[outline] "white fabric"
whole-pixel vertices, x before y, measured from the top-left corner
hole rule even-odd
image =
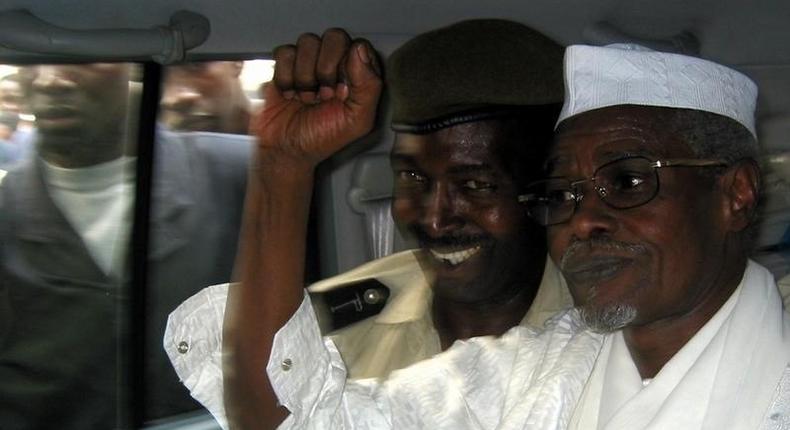
[[[307,297],[297,313],[275,336],[272,356],[266,369],[280,401],[292,413],[279,429],[456,429],[460,430],[497,429],[556,429],[566,427],[572,410],[564,407],[578,396],[593,365],[602,337],[581,329],[576,311],[569,311],[546,323],[550,329],[542,331],[526,326],[516,326],[500,338],[482,337],[457,342],[446,352],[393,374],[384,383],[374,379],[347,381],[340,355],[331,341],[322,342]]]
[[[515,327],[498,339],[487,337],[458,342],[445,353],[395,373],[385,383],[375,380],[347,381],[344,366],[332,341],[323,342],[307,298],[296,314],[277,334],[267,371],[281,402],[293,413],[280,428],[287,429],[476,429],[568,429],[573,410],[592,371],[604,338],[580,328],[576,311],[568,311],[549,321],[544,331],[522,326]],[[617,428],[686,429],[790,429],[790,372],[786,371],[790,355],[787,337],[790,326],[770,274],[763,267],[750,262],[730,311],[726,306],[688,345],[700,358],[685,372],[673,375],[678,385],[664,403],[652,406],[656,420]],[[221,375],[211,383],[188,386],[194,395],[223,422]],[[222,316],[214,311],[206,311],[190,321],[192,327],[183,336],[206,330],[220,333]],[[663,390],[664,368],[644,390]],[[180,326],[174,322],[187,311],[181,308],[172,315],[167,329]],[[705,420],[701,425],[685,426],[686,415]],[[613,336],[607,336],[607,349],[615,345]],[[576,428],[593,429],[588,423],[580,422]],[[166,340],[178,338],[166,333]]]
[[[578,380],[589,378],[600,344],[600,337],[579,329],[575,322],[575,312],[566,313],[541,333],[522,327],[514,328],[499,340],[484,338],[459,343],[448,352],[399,372],[383,384],[367,381],[360,383],[344,382],[344,369],[331,342],[323,352],[308,311],[303,311],[278,333],[268,371],[280,399],[294,413],[281,428],[312,428],[371,429],[377,428],[500,429],[518,428],[549,429],[565,428],[582,387]],[[790,359],[790,321],[784,312],[771,275],[759,265],[750,262],[741,285],[730,302],[670,362],[626,405],[630,410],[618,409],[607,429],[697,429],[754,429],[780,420],[771,410],[777,399],[777,387]],[[294,364],[286,370],[279,365],[287,358]],[[580,422],[578,428],[591,429],[590,423]],[[648,401],[657,397],[666,401],[654,404]],[[312,367],[316,356],[321,358],[318,367]],[[755,336],[755,327],[760,327],[760,336]],[[639,395],[657,391],[657,396]]]
[[[562,331],[562,322],[573,321],[574,313],[567,313],[544,333],[515,328],[499,341],[488,338],[483,346],[474,341],[460,343],[446,353],[393,375],[392,379],[381,385],[344,383],[344,372],[330,343],[322,358],[327,360],[324,374],[330,377],[322,382],[309,362],[298,363],[294,358],[309,344],[317,345],[316,331],[304,326],[284,327],[275,340],[275,351],[267,369],[282,401],[294,414],[282,428],[459,428],[464,429],[513,428],[546,429],[565,428],[579,393],[578,378],[587,379],[591,370],[589,364],[595,360],[598,342],[582,342],[577,334],[564,339],[565,345],[545,341]],[[628,403],[615,411],[607,429],[675,428],[686,429],[755,429],[764,424],[777,393],[776,388],[790,360],[790,345],[787,338],[788,322],[771,275],[756,263],[750,263],[740,286],[731,299],[716,315],[658,374],[647,387],[641,388],[641,379],[632,368],[631,373],[637,387]],[[568,373],[555,373],[538,383],[528,377],[521,366],[533,369],[557,368],[558,364]],[[613,340],[609,353],[623,357],[627,350]],[[548,352],[542,359],[531,356],[532,348]],[[294,365],[286,371],[278,364],[289,357]],[[521,342],[533,342],[529,350],[519,343],[509,344],[514,336]],[[591,429],[597,424],[581,421],[576,428]],[[293,384],[302,377],[310,379],[307,385]],[[322,356],[317,350],[303,356],[312,357]],[[760,336],[755,336],[755,327],[760,327]],[[600,365],[607,367],[608,361],[600,360]],[[623,365],[615,362],[613,371]],[[496,376],[506,371],[507,377]]]
[[[694,408],[685,408],[681,411],[673,411],[672,424],[679,428],[701,428],[701,421],[711,394],[710,388],[716,375],[717,364],[701,362],[701,354],[708,348],[707,356],[718,362],[722,353],[721,344],[710,343],[728,321],[740,293],[740,288],[706,324],[660,371],[658,375],[647,383],[642,379],[627,348],[622,332],[618,332],[608,337],[572,419],[571,429],[621,429],[647,428],[655,416],[670,394],[676,397],[680,395],[676,390],[686,374],[695,366],[704,373],[703,380],[692,392],[693,397],[689,403]]]
[[[224,429],[228,428],[224,411],[222,383],[222,327],[227,296],[228,283],[208,287],[186,300],[169,316],[163,340],[164,348],[180,380],[189,390],[191,395],[207,409]]]
[[[441,352],[440,338],[434,327],[431,312],[431,302],[430,275],[423,270],[418,260],[421,251],[410,250],[399,253],[367,263],[355,269],[317,283],[307,288],[312,293],[336,290],[369,279],[376,279],[390,289],[390,297],[385,307],[378,315],[361,321],[332,333],[331,337],[340,352],[351,378],[387,377],[389,373],[433,356]],[[549,318],[561,310],[572,306],[572,299],[562,276],[551,260],[547,258],[543,277],[532,305],[521,321],[522,325],[529,324],[539,328]]]
[[[364,206],[364,215],[367,222],[369,245],[372,257],[376,259],[392,254],[394,246],[395,226],[391,213],[391,199],[385,199],[387,200],[366,202]]]
[[[732,118],[742,124],[756,137],[754,114],[758,88],[748,77],[727,67],[709,61],[683,55],[657,52],[637,45],[617,44],[604,47],[573,45],[566,48],[564,64],[565,86],[565,102],[557,124],[568,118],[587,111],[610,106],[628,104],[692,109],[711,112]]]
[[[557,326],[539,337],[537,328],[522,325],[497,340],[487,337],[458,342],[439,360],[430,360],[395,373],[391,384],[382,387],[373,379],[346,382],[345,368],[333,341],[322,340],[307,294],[301,307],[275,339],[275,349],[280,353],[271,357],[269,367],[273,382],[278,388],[282,403],[307,418],[314,402],[341,402],[349,417],[332,417],[333,409],[320,408],[323,418],[310,417],[311,422],[294,421],[296,415],[290,416],[281,428],[308,429],[348,428],[353,429],[409,429],[413,428],[462,429],[494,428],[492,420],[504,413],[512,414],[514,422],[567,422],[571,411],[557,409],[559,404],[533,411],[522,404],[525,388],[544,384],[547,380],[560,379],[562,383],[550,384],[543,390],[535,390],[527,397],[534,403],[542,391],[551,396],[570,396],[581,391],[584,380],[592,365],[602,337],[580,330],[575,312],[568,312],[546,324]],[[186,301],[170,315],[164,338],[164,347],[179,377],[194,398],[210,411],[222,428],[228,429],[223,402],[221,359],[222,325],[228,283],[207,288]],[[434,414],[433,403],[452,393],[456,401],[444,405],[445,414]],[[473,396],[478,405],[474,410],[462,411],[466,396]],[[567,356],[575,351],[581,360],[570,360]],[[499,406],[494,409],[488,407],[487,397]],[[287,358],[291,364],[286,371],[282,365]],[[470,367],[477,370],[471,380]],[[419,410],[419,418],[409,412]],[[337,419],[350,421],[342,425]]]
[[[367,263],[349,271],[313,284],[307,290],[313,293],[327,292],[368,279],[377,279],[390,289],[390,297],[386,306],[377,316],[366,319],[345,330],[332,333],[332,338],[337,344],[349,369],[349,377],[387,376],[392,371],[436,355],[442,350],[430,316],[431,294],[428,275],[422,270],[417,257],[418,251],[410,250]],[[222,365],[221,361],[222,329],[216,326],[222,324],[229,284],[222,284],[206,288],[183,303],[170,315],[164,338],[163,345],[180,379],[210,411],[222,419]],[[571,304],[570,294],[558,270],[548,258],[543,279],[533,304],[521,323],[541,327],[547,319]]]
[[[41,160],[47,177],[47,186],[53,200],[69,222],[82,239],[97,265],[107,275],[118,278],[123,272],[123,268],[131,225],[131,212],[134,190],[134,172],[135,160],[131,157],[122,157],[111,161],[83,168],[62,168]]]

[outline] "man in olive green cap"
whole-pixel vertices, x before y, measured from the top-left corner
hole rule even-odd
[[[503,20],[470,20],[419,35],[396,50],[387,61],[386,77],[393,110],[391,127],[397,133],[390,159],[395,182],[391,213],[399,227],[417,239],[420,248],[381,258],[338,277],[353,282],[373,277],[390,288],[391,296],[382,313],[331,334],[353,378],[387,376],[390,372],[435,355],[459,339],[500,334],[517,324],[541,325],[548,316],[572,302],[554,264],[546,258],[544,230],[528,219],[514,197],[522,187],[538,177],[563,95],[561,46],[525,25]],[[325,291],[331,288],[321,282],[310,291]]]
[[[500,20],[470,20],[419,35],[394,52],[387,62],[387,79],[393,108],[392,127],[397,133],[391,157],[394,186],[392,213],[398,225],[415,236],[421,248],[384,257],[310,287],[315,293],[374,278],[391,289],[390,301],[380,314],[332,334],[352,378],[380,377],[441,352],[457,340],[486,335],[500,335],[517,324],[539,325],[555,312],[572,302],[557,270],[547,258],[545,230],[526,216],[516,199],[525,184],[541,176],[541,166],[563,98],[562,65],[563,48],[540,33],[515,22]],[[164,343],[182,380],[222,423],[225,419],[219,379],[219,333],[228,287],[216,286],[182,304],[172,315]],[[329,91],[342,97],[343,85],[322,86],[334,77],[321,75],[319,65],[305,73],[304,63],[318,64],[318,52],[366,56],[369,65],[377,62],[366,42],[352,42],[342,30],[330,30],[321,37],[309,34],[300,36],[297,46],[278,47],[273,108],[280,102],[310,106]],[[209,344],[204,357],[195,348],[184,354],[177,349],[189,338],[193,344]],[[295,196],[310,195],[310,191],[289,185],[276,191]],[[289,234],[277,253],[287,252],[297,241]],[[228,302],[230,320],[238,316],[234,302]],[[296,256],[286,259],[288,265],[299,266],[303,260]],[[298,223],[303,213],[288,218],[288,223]],[[207,332],[195,333],[194,327],[207,327]],[[231,301],[238,292],[240,287],[231,288]],[[272,246],[278,239],[270,235],[266,239]],[[266,133],[268,125],[261,123],[260,133]],[[375,111],[366,110],[363,115],[375,115]],[[271,141],[262,135],[261,144]]]

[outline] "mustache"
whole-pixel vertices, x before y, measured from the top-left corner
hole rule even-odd
[[[489,237],[486,235],[470,235],[454,234],[437,237],[432,237],[420,229],[412,229],[412,232],[422,248],[438,247],[466,247],[472,245],[476,245],[488,241]]]
[[[576,239],[567,247],[562,256],[559,263],[559,268],[564,271],[571,265],[577,264],[580,258],[586,258],[591,252],[616,253],[621,253],[641,255],[647,253],[647,248],[641,245],[618,241],[608,238],[600,237],[582,240]]]

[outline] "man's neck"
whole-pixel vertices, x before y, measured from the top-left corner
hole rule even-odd
[[[68,168],[79,168],[91,166],[120,158],[124,153],[125,144],[123,138],[116,136],[99,143],[84,141],[78,139],[66,138],[60,138],[57,143],[43,141],[48,137],[42,137],[38,146],[39,156],[51,164],[59,167]]]
[[[442,350],[449,348],[455,341],[480,336],[500,336],[511,328],[520,324],[529,309],[536,294],[537,286],[531,287],[524,286],[523,288],[518,288],[516,294],[505,300],[498,300],[494,302],[476,303],[462,303],[444,300],[440,297],[434,297],[432,305],[432,316],[435,327],[439,336]]]
[[[643,325],[632,325],[623,329],[623,336],[634,363],[643,379],[653,378],[676,353],[716,314],[737,288],[745,272],[746,262],[745,256],[741,265],[737,262],[728,265],[724,265],[719,275],[712,281],[713,288],[709,289],[696,306],[687,311]]]

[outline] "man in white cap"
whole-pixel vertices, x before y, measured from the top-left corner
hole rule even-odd
[[[304,242],[308,200],[312,177],[314,165],[347,143],[369,131],[382,82],[370,46],[361,40],[341,47],[325,39],[320,51],[296,57],[295,65],[313,64],[318,71],[337,65],[347,79],[332,81],[317,92],[298,92],[286,79],[270,89],[268,112],[261,117],[259,163],[247,207],[248,229],[242,255],[242,285],[231,294],[224,323],[226,404],[232,423],[240,428],[271,427],[302,429],[348,428],[359,429],[494,429],[785,428],[790,418],[790,325],[770,272],[746,258],[760,183],[753,115],[757,88],[748,78],[723,66],[690,57],[646,51],[635,47],[570,47],[565,54],[566,101],[547,166],[548,179],[535,183],[520,198],[531,216],[548,227],[549,252],[568,280],[577,308],[558,315],[542,330],[517,326],[498,338],[477,338],[457,343],[445,353],[392,374],[388,381],[346,381],[344,366],[332,343],[322,343],[310,305],[301,288],[302,248],[292,245]]]

